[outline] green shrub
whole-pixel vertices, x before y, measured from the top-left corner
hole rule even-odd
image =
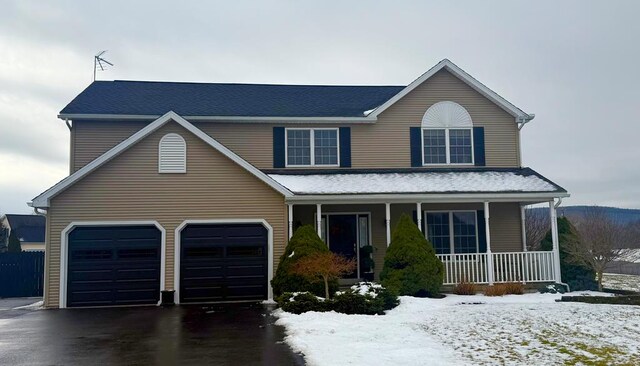
[[[327,246],[318,236],[314,228],[310,225],[306,225],[300,227],[295,231],[286,248],[284,254],[280,257],[280,261],[275,274],[271,282],[275,296],[278,296],[286,292],[305,292],[307,291],[320,296],[324,295],[324,284],[320,281],[311,281],[301,276],[296,274],[292,271],[294,263],[300,259],[314,253],[330,252]],[[338,288],[338,284],[337,280],[329,281],[329,287],[330,293],[334,293]]]
[[[569,259],[570,254],[567,251],[567,243],[575,239],[576,233],[567,217],[559,217],[557,220],[560,257],[560,262],[562,282],[567,283],[572,291],[598,290],[598,285],[595,277],[595,272],[591,269],[587,267],[573,263]],[[541,243],[541,250],[550,251],[553,249],[552,236],[550,230]]]
[[[299,314],[310,311],[323,312],[331,310],[331,304],[325,301],[308,292],[294,293],[287,292],[278,297],[276,301],[278,304],[284,311],[292,313]]]
[[[286,293],[278,297],[276,300],[281,308],[285,311],[298,314],[309,311],[325,312],[333,310],[340,313],[350,314],[383,315],[385,311],[396,307],[399,303],[397,296],[377,283],[362,282],[345,291],[336,293],[333,299],[325,300],[307,292],[303,293]]]
[[[361,282],[358,284],[354,285],[347,291],[337,293],[332,301],[332,306],[334,311],[347,314],[363,314],[374,315],[376,314],[383,315],[385,310],[389,310],[395,308],[399,303],[397,296],[393,293],[379,284],[370,282]]]
[[[381,281],[384,286],[398,295],[420,296],[433,296],[439,293],[443,280],[444,267],[442,263],[436,256],[432,246],[408,215],[402,214],[393,233],[392,239],[385,256],[383,269],[380,276]]]

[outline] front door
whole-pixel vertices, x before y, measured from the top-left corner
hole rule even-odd
[[[358,226],[357,215],[351,214],[330,214],[328,217],[328,241],[329,249],[333,252],[343,256],[349,259],[353,259],[357,263],[358,257],[357,253],[358,245]],[[356,269],[353,273],[347,275],[343,278],[358,278],[358,270]]]

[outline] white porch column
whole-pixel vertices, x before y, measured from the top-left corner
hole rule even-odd
[[[386,229],[386,233],[387,247],[388,247],[391,241],[391,237],[390,220],[390,203],[385,203],[385,217]]]
[[[556,283],[562,283],[561,275],[561,271],[559,249],[559,243],[557,221],[557,216],[555,204],[555,200],[551,200],[549,203],[551,226],[552,242],[554,262],[554,269],[555,279]]]
[[[523,252],[527,252],[527,248],[526,229],[526,212],[525,205],[520,205],[521,224],[522,242]]]
[[[419,203],[416,203],[416,211],[417,225],[420,231],[422,231],[422,217],[421,202],[417,202]]]
[[[490,216],[489,203],[487,200],[484,204],[485,231],[486,237],[486,243],[487,265],[487,279],[489,285],[493,285],[494,281],[494,275],[493,258],[491,249],[490,230]]]
[[[288,204],[288,237],[290,240],[293,234],[293,204]]]
[[[317,204],[316,206],[317,210],[316,214],[317,228],[317,234],[320,238],[322,234],[322,217],[321,204]]]

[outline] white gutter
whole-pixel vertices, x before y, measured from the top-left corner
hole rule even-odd
[[[518,130],[521,130],[524,126],[535,118],[535,114],[526,114],[528,115],[519,116],[516,118],[516,122],[518,125]]]
[[[183,116],[181,117],[192,122],[235,122],[258,123],[352,123],[371,124],[377,122],[377,117],[279,117],[268,116],[263,117],[225,116]],[[103,114],[59,114],[57,117],[64,120],[90,119],[97,120],[154,120],[160,118],[162,115]]]

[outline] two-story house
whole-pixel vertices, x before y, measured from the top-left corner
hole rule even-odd
[[[358,270],[348,277],[352,280],[379,275],[395,222],[402,213],[412,215],[446,266],[445,285],[464,280],[487,284],[512,281],[535,282],[560,282],[556,229],[553,225],[554,252],[527,252],[524,237],[524,205],[547,202],[554,218],[556,201],[569,194],[562,188],[521,163],[520,128],[533,118],[447,60],[443,60],[407,86],[337,86],[222,84],[122,81],[95,81],[59,113],[71,131],[70,175],[29,203],[47,214],[45,304],[50,307],[156,304],[163,300],[183,303],[269,299],[273,296],[269,282],[290,236],[298,225],[312,224],[331,250],[359,261]]]

